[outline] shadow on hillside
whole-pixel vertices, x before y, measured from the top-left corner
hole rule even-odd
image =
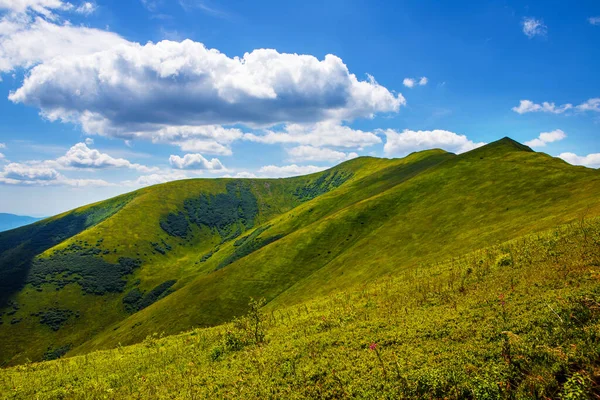
[[[5,307],[9,299],[25,285],[33,260],[37,255],[88,228],[88,214],[70,214],[59,219],[47,222],[43,221],[35,224],[0,233],[0,309]]]

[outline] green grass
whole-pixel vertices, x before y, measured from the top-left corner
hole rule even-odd
[[[4,398],[233,398],[376,398],[519,399],[546,398],[585,399],[600,395],[600,219],[580,219],[571,224],[518,238],[440,262],[404,267],[393,274],[382,276],[370,283],[346,288],[293,306],[275,307],[273,302],[260,310],[254,305],[248,315],[229,323],[211,328],[193,329],[183,334],[163,338],[160,333],[151,334],[140,344],[42,363],[29,363],[2,370],[0,374],[0,392]]]
[[[28,283],[9,298],[20,307],[13,314],[0,317],[0,364],[9,365],[42,359],[49,349],[68,349],[68,356],[140,342],[155,332],[174,334],[196,327],[208,327],[222,324],[247,312],[249,297],[267,299],[267,309],[283,309],[391,275],[398,276],[414,269],[579,219],[583,215],[600,216],[600,175],[597,170],[575,167],[506,139],[458,156],[438,150],[414,153],[402,159],[357,158],[318,174],[288,179],[202,179],[172,182],[133,192],[117,211],[50,247],[29,252],[44,263],[78,247],[80,252],[101,252],[93,256],[106,265],[117,266],[123,257],[142,262],[131,274],[101,275],[123,280],[103,295],[86,293],[83,281],[73,280],[82,273],[48,275],[40,288]],[[176,284],[146,307],[130,306],[122,301],[134,290],[147,294],[164,283],[175,280]],[[62,309],[80,313],[78,318],[71,317],[55,331],[32,315],[49,309]],[[24,241],[34,231],[22,230]],[[12,266],[0,262],[0,272]]]

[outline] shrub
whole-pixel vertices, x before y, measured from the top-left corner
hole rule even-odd
[[[71,348],[72,347],[71,343],[60,347],[54,348],[49,347],[47,351],[44,354],[43,359],[47,361],[52,360],[58,359],[65,355]]]
[[[513,265],[513,262],[511,254],[505,253],[497,257],[496,262],[496,266],[499,267],[505,267]]]
[[[176,280],[170,280],[165,282],[164,282],[154,288],[144,295],[137,287],[133,289],[125,295],[122,301],[127,312],[133,313],[141,310],[149,306],[155,302],[165,297],[174,291],[170,288],[176,283]]]
[[[238,244],[232,254],[222,260],[216,268],[218,270],[256,251],[265,246],[278,240],[284,236],[280,234],[265,238],[256,237],[261,233],[270,227],[269,226],[258,229],[250,235],[244,238],[242,242],[237,241]]]
[[[189,225],[188,221],[186,217],[181,211],[177,213],[169,213],[166,218],[159,223],[161,227],[168,235],[184,238],[186,237],[189,230]]]
[[[344,171],[335,171],[334,173],[328,172],[321,174],[318,178],[304,186],[298,187],[293,194],[301,201],[307,201],[312,199],[331,190],[340,186],[352,176],[352,173]]]
[[[214,195],[202,195],[196,198],[188,199],[184,202],[184,207],[188,217],[191,222],[199,226],[205,226],[212,229],[216,229],[223,239],[231,239],[241,234],[238,222],[248,229],[253,227],[255,218],[258,214],[258,202],[251,190],[249,183],[236,181],[226,184],[226,193],[221,193]]]
[[[40,287],[43,283],[51,283],[61,288],[70,283],[78,283],[85,293],[100,295],[107,293],[118,293],[124,290],[126,282],[123,278],[132,273],[134,269],[142,265],[140,260],[129,258],[120,258],[117,264],[112,264],[99,257],[83,252],[58,252],[47,258],[35,260],[26,281],[36,287]]]
[[[40,323],[48,326],[54,331],[58,331],[68,320],[74,313],[73,311],[66,309],[51,308],[43,312],[39,313],[40,319]]]

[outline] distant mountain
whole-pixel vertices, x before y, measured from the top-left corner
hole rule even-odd
[[[0,213],[0,232],[9,230],[33,223],[40,220],[42,219],[28,216],[21,216],[12,214],[4,213]]]

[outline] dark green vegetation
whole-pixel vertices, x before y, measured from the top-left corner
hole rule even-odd
[[[4,306],[11,296],[23,287],[35,257],[48,249],[97,224],[114,214],[126,204],[131,199],[133,195],[125,195],[102,203],[89,206],[42,221],[31,225],[6,232],[0,232],[0,307]]]
[[[202,179],[173,182],[151,187],[26,227],[0,235],[0,274],[8,277],[25,253],[29,259],[19,278],[6,285],[9,293],[0,317],[0,364],[5,365],[41,360],[48,350],[68,348],[67,357],[140,342],[153,333],[175,334],[196,327],[212,327],[248,313],[248,298],[265,298],[267,310],[289,310],[342,289],[348,291],[386,276],[408,280],[411,272],[456,257],[566,223],[600,215],[600,175],[597,170],[575,167],[507,139],[502,140],[458,156],[437,149],[415,153],[401,159],[357,158],[320,173],[290,179]],[[74,313],[55,332],[33,315],[52,309],[70,310]],[[227,349],[239,345],[246,350],[257,346],[247,339],[231,337],[231,345],[220,344],[221,354],[215,358],[231,359]],[[44,246],[32,246],[40,226],[52,224],[68,227],[45,236]],[[509,252],[493,255],[498,268],[512,268],[516,262]],[[75,225],[77,229],[67,229],[78,215],[101,215],[92,210],[105,210],[103,215]],[[429,307],[425,305],[414,323],[424,323]],[[439,326],[443,313],[440,307],[430,323]],[[352,329],[375,329],[369,321]],[[416,351],[429,354],[432,343]],[[331,321],[319,321],[325,333]],[[445,349],[437,349],[439,358],[446,357]],[[20,308],[14,309],[7,302],[10,298]],[[176,280],[168,289],[162,285]]]
[[[250,234],[234,242],[235,247],[232,253],[220,262],[216,269],[217,270],[222,268],[244,257],[277,240],[281,239],[284,235],[280,234],[266,237],[259,237],[263,232],[270,228],[270,224],[261,228],[256,229]]]
[[[52,330],[57,331],[65,324],[74,313],[71,310],[63,309],[52,308],[47,310],[33,315],[40,317],[40,323],[46,325],[52,329]]]
[[[418,398],[473,399],[591,399],[600,394],[600,219],[593,219],[526,236],[446,261],[404,268],[396,274],[382,277],[369,284],[337,291],[295,306],[274,309],[252,300],[246,315],[219,327],[192,330],[184,334],[163,338],[154,333],[137,345],[44,363],[27,364],[4,370],[0,375],[0,391],[8,398],[257,398]]]
[[[22,216],[11,214],[4,213],[0,213],[0,232],[9,230],[33,223],[40,220],[42,218],[37,218],[26,216]]]
[[[123,303],[127,311],[131,313],[144,309],[172,292],[171,288],[176,282],[175,280],[172,280],[164,282],[151,290],[146,294],[143,293],[137,288],[132,289],[123,299]]]
[[[100,295],[110,292],[119,293],[123,291],[126,285],[125,277],[132,273],[134,269],[140,266],[141,261],[121,256],[116,264],[112,264],[97,256],[102,252],[96,248],[89,251],[75,251],[70,248],[55,253],[48,257],[35,260],[32,265],[26,282],[37,288],[41,289],[43,284],[53,284],[58,290],[72,283],[78,284],[85,293]]]

